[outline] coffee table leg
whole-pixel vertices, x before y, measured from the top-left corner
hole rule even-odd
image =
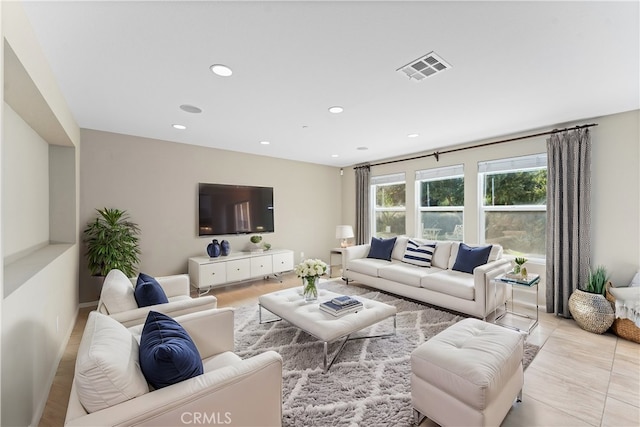
[[[264,309],[261,304],[258,304],[259,308],[259,324],[268,323],[270,323],[282,320],[278,315],[278,318],[272,320],[266,321],[263,322],[262,317],[262,311],[263,309],[268,311],[271,312],[267,309]]]
[[[351,337],[351,334],[345,336],[341,345],[333,357],[330,362],[327,362],[328,352],[328,342],[323,342],[324,346],[323,365],[323,373],[326,374],[342,351],[347,342],[347,341],[354,340],[372,338],[381,338],[388,337],[396,335],[397,329],[397,317],[394,313],[393,318],[393,332],[385,334],[374,335],[366,336],[361,336]]]

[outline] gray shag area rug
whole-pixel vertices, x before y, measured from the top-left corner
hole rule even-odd
[[[323,344],[285,321],[259,324],[257,304],[236,308],[235,317],[236,353],[244,359],[271,349],[283,356],[283,426],[412,426],[410,375],[410,353],[428,339],[465,317],[437,309],[382,292],[344,285],[341,281],[327,281],[319,286],[337,293],[348,295],[359,295],[398,307],[396,336],[349,341],[327,374],[323,373],[322,364]],[[393,331],[393,321],[388,319],[363,331],[367,335],[381,334]],[[539,349],[536,345],[525,344],[525,368],[532,361]],[[340,341],[329,345],[330,358],[339,349]],[[270,313],[263,311],[263,320],[269,319]]]

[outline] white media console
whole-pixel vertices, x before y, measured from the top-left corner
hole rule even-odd
[[[294,251],[273,249],[265,252],[233,252],[229,255],[212,258],[205,256],[189,257],[188,269],[191,285],[199,290],[201,295],[213,288],[224,286],[231,283],[272,276],[276,276],[280,273],[293,270],[294,266]]]

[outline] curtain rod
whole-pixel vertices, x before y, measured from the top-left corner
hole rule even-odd
[[[567,131],[598,126],[597,122],[590,124],[575,126],[570,128],[556,129],[549,131],[502,140],[484,143],[471,146],[463,147],[441,151],[437,151],[432,153],[413,157],[376,163],[369,164],[372,166],[376,166],[389,164],[413,160],[429,157],[435,157],[436,161],[439,161],[439,156],[443,154],[447,154],[460,151],[488,146],[510,142],[526,139]]]

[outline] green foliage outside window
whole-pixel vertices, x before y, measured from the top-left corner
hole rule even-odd
[[[464,177],[445,179],[431,181],[425,181],[421,182],[420,202],[420,207],[451,206],[464,206]]]
[[[490,206],[517,205],[546,205],[547,169],[542,170],[524,171],[485,175],[485,183],[484,206]]]
[[[395,207],[405,207],[406,200],[405,183],[401,183],[388,185],[376,185],[376,208]]]

